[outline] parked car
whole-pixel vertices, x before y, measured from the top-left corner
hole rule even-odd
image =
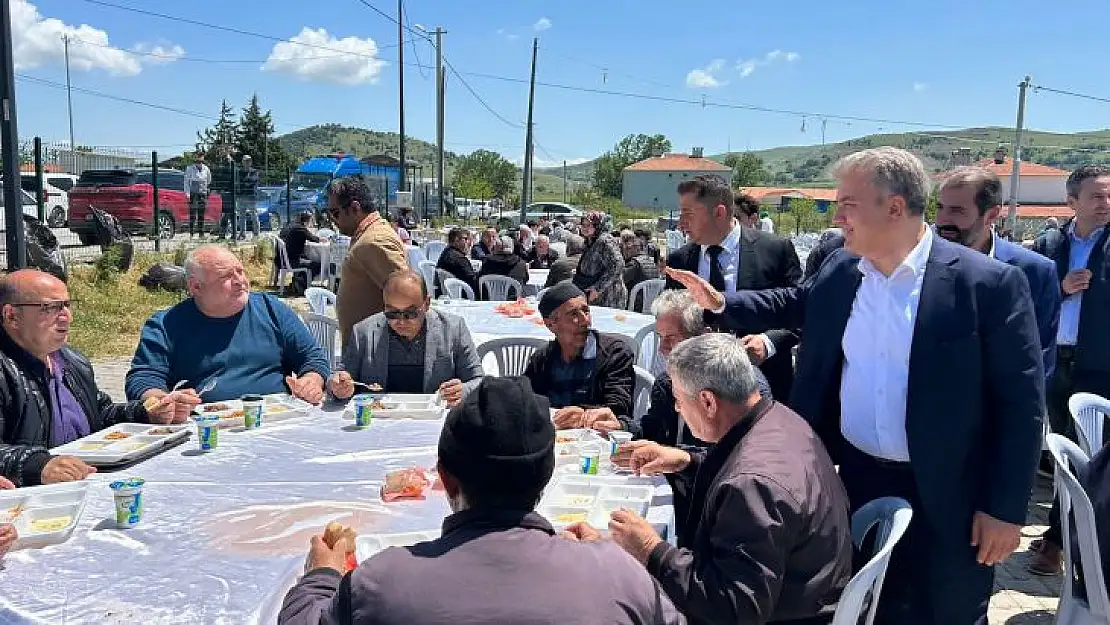
[[[259,187],[257,191],[256,208],[261,230],[279,231],[284,223],[293,217],[304,212],[316,213],[315,195],[311,193],[299,193],[295,190],[287,206],[287,188],[283,186],[277,187]]]
[[[90,206],[94,206],[115,217],[123,230],[129,234],[150,235],[155,224],[153,174],[151,170],[122,169],[88,170],[82,173],[70,194],[69,229],[79,237],[83,245],[95,244],[96,238]],[[157,218],[159,238],[172,238],[179,230],[187,229],[189,221],[189,199],[184,190],[184,174],[181,170],[158,169],[159,212]],[[210,193],[205,214],[205,223],[207,232],[216,232],[222,209],[222,199],[217,193]]]
[[[21,194],[24,214],[25,215],[37,218],[37,202],[35,198],[25,191],[21,190]],[[6,216],[4,209],[5,203],[3,195],[4,185],[3,181],[0,181],[0,231],[5,230]]]
[[[78,176],[66,173],[43,173],[44,210],[47,224],[51,227],[62,228],[67,224],[69,208],[69,193],[77,182]],[[21,172],[21,186],[23,190],[35,197],[36,191],[36,176],[34,172]]]
[[[560,202],[539,202],[530,204],[526,208],[524,220],[519,220],[520,210],[504,210],[500,212],[498,219],[499,227],[507,227],[532,220],[538,221],[542,216],[552,220],[557,220],[565,222],[571,219],[580,220],[584,213],[579,208]]]

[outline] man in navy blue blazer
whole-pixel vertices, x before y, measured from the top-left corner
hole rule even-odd
[[[1056,339],[1060,316],[1061,296],[1054,263],[1044,256],[997,236],[992,228],[1003,210],[1002,183],[996,174],[984,167],[968,166],[954,169],[945,176],[938,193],[938,207],[935,223],[935,232],[943,238],[981,252],[997,260],[1019,268],[1026,276],[1032,296],[1039,334],[1046,380],[1051,378],[1056,359]]]
[[[904,150],[884,146],[843,157],[833,170],[838,182],[838,209],[833,222],[843,230],[847,248],[833,252],[813,278],[796,287],[730,293],[726,298],[694,273],[668,269],[668,275],[683,283],[702,307],[722,314],[726,322],[756,328],[802,327],[803,339],[790,406],[813,425],[837,460],[853,512],[874,498],[894,496],[907,500],[914,509],[910,528],[894,552],[883,589],[877,623],[952,625],[985,623],[993,581],[993,568],[1018,546],[1041,444],[1045,376],[1033,303],[1023,271],[935,235],[923,220],[930,179],[919,159]]]

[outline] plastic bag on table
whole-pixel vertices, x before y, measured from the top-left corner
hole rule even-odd
[[[384,502],[390,502],[405,499],[424,499],[424,492],[432,484],[426,470],[420,467],[413,467],[392,471],[386,474],[384,483],[381,489],[381,497]]]

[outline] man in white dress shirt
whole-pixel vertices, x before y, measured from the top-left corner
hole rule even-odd
[[[930,178],[920,160],[902,149],[883,147],[851,154],[837,163],[838,208],[834,224],[843,229],[846,250],[834,250],[813,277],[799,287],[721,294],[693,273],[668,270],[672,277],[684,283],[701,305],[747,327],[801,327],[806,343],[801,353],[791,407],[813,425],[837,460],[853,511],[875,498],[896,496],[913,506],[911,527],[893,554],[880,601],[878,623],[949,625],[985,623],[993,581],[993,568],[1017,547],[1028,504],[1040,444],[1044,397],[1044,374],[1037,326],[1028,283],[1021,270],[934,235],[923,219]]]

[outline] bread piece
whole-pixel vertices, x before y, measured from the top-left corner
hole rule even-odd
[[[356,533],[351,527],[342,525],[336,522],[331,522],[326,526],[323,538],[326,545],[333,550],[340,540],[346,538],[347,540],[347,552],[353,552],[355,548]]]

